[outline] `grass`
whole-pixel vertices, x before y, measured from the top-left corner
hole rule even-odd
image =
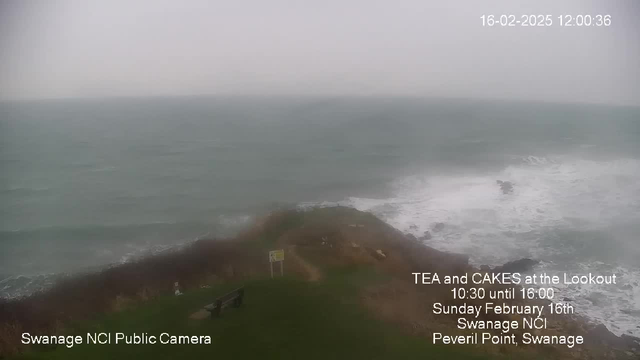
[[[156,335],[165,332],[175,335],[211,335],[212,345],[77,345],[70,349],[62,347],[46,351],[34,350],[21,354],[18,359],[174,359],[179,358],[288,359],[486,359],[448,346],[432,346],[428,339],[409,336],[393,326],[377,321],[357,301],[358,286],[382,280],[370,269],[351,267],[330,272],[322,282],[311,283],[290,277],[252,280],[244,283],[246,291],[245,303],[240,309],[230,308],[223,311],[222,317],[217,319],[191,320],[188,316],[221,294],[241,284],[229,283],[209,289],[198,289],[179,297],[171,296],[162,297],[130,309],[108,315],[94,322],[75,325],[71,333],[81,334],[86,338],[85,332],[119,332]]]
[[[174,282],[179,282],[183,290],[199,289],[200,284],[213,281],[214,275],[221,283],[234,278],[246,278],[262,272],[268,264],[264,251],[252,245],[257,241],[201,240],[179,250],[148,257],[93,273],[75,275],[62,280],[52,288],[25,298],[6,300],[0,299],[0,358],[20,352],[20,332],[25,331],[35,334],[59,335],[66,333],[60,330],[68,328],[70,322],[91,318],[119,308],[121,303],[144,301],[162,294],[171,294]]]
[[[499,355],[474,354],[478,347],[452,346],[433,346],[428,338],[408,335],[406,326],[383,320],[362,304],[361,290],[371,285],[386,284],[394,279],[393,266],[382,267],[359,261],[328,261],[340,256],[326,247],[309,251],[305,245],[326,236],[332,240],[355,241],[375,248],[378,244],[396,254],[407,254],[408,267],[399,266],[401,275],[443,262],[450,264],[442,254],[416,247],[416,243],[406,242],[403,235],[369,214],[340,207],[305,211],[282,211],[271,215],[263,225],[249,230],[233,241],[201,241],[177,252],[149,258],[94,274],[71,279],[47,292],[18,301],[0,303],[0,318],[8,318],[15,327],[0,326],[0,356],[14,355],[26,348],[3,350],[3,344],[15,345],[22,330],[33,334],[80,335],[86,343],[86,333],[111,333],[114,341],[116,333],[159,336],[162,332],[177,336],[211,336],[211,345],[130,345],[126,344],[61,346],[55,347],[34,346],[14,357],[18,359],[184,359],[221,357],[236,359],[490,359]],[[292,262],[284,268],[290,274],[282,278],[261,278],[268,266],[266,251],[296,243],[298,253],[321,270],[324,276],[317,282],[303,281]],[[240,309],[226,308],[221,318],[194,320],[188,317],[216,298],[241,285],[245,285],[245,303]],[[179,281],[186,294],[178,297],[169,295],[174,281]],[[364,225],[356,234],[346,226],[350,224]],[[198,287],[204,282],[216,284],[206,290]]]

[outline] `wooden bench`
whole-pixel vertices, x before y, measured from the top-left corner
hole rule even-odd
[[[219,317],[223,308],[233,304],[233,307],[237,307],[241,306],[243,302],[244,292],[244,287],[241,287],[219,297],[211,304],[205,306],[204,308],[211,313],[211,318]]]

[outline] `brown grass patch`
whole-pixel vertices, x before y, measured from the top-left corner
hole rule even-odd
[[[20,325],[15,323],[4,323],[0,325],[0,358],[3,358],[3,356],[11,356],[16,354],[23,350],[23,346],[19,340],[23,331]]]
[[[142,259],[106,269],[96,273],[80,275],[63,280],[51,289],[21,299],[7,300],[0,300],[0,319],[4,319],[0,325],[0,358],[20,350],[20,334],[24,331],[33,334],[48,335],[57,334],[62,324],[72,321],[92,318],[103,313],[122,310],[137,303],[149,300],[161,294],[171,293],[174,282],[178,281],[183,292],[196,287],[214,278],[219,281],[237,278],[247,278],[259,272],[263,273],[267,266],[266,257],[253,246],[244,241],[214,240],[201,240],[183,249]]]

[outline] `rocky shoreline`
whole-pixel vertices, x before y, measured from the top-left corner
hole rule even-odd
[[[451,299],[451,285],[423,286],[414,284],[412,273],[436,273],[460,276],[473,273],[490,274],[528,272],[538,263],[534,259],[520,259],[492,269],[486,266],[475,268],[469,265],[468,256],[443,252],[426,246],[413,235],[405,235],[372,215],[349,208],[336,207],[305,210],[286,210],[272,214],[232,239],[202,240],[172,253],[161,254],[94,273],[65,279],[49,290],[20,299],[0,300],[0,358],[23,351],[25,347],[19,344],[19,334],[26,331],[35,334],[65,334],[66,324],[91,318],[96,314],[117,311],[133,304],[141,303],[175,292],[174,285],[178,281],[182,292],[210,284],[264,276],[268,263],[262,243],[294,251],[295,256],[287,266],[292,272],[312,281],[308,273],[309,264],[319,265],[320,269],[360,266],[373,267],[388,278],[388,282],[365,288],[361,295],[363,305],[378,317],[406,328],[409,332],[430,338],[437,332],[466,335],[456,327],[456,316],[434,316],[431,305],[438,302],[458,306],[464,302]],[[603,325],[593,324],[580,316],[548,315],[546,333],[559,336],[583,336],[586,344],[570,348],[552,345],[498,346],[480,347],[479,351],[500,354],[534,353],[545,358],[569,359],[640,359],[640,339],[625,335],[617,337]],[[514,306],[527,305],[547,306],[551,301],[536,299],[518,301],[511,298],[503,303]],[[522,321],[518,314],[485,315],[479,317],[488,321]],[[510,287],[502,284],[481,285],[488,290],[504,290]],[[465,300],[470,306],[482,306],[483,301]],[[439,232],[445,224],[434,224],[430,231]],[[313,281],[322,281],[322,274],[317,273]]]
[[[554,330],[581,334],[585,341],[602,349],[608,349],[600,353],[599,358],[608,359],[608,358],[615,359],[621,358],[640,359],[640,337],[631,336],[627,334],[617,335],[608,330],[606,326],[590,320],[582,316],[577,315],[567,316],[557,316],[551,316],[552,325],[549,329]],[[491,268],[489,265],[481,265],[479,268],[471,270],[474,272],[488,274],[497,274],[528,273],[533,271],[535,267],[541,261],[526,258],[516,260],[507,262],[502,265]],[[410,240],[427,240],[432,237],[428,230],[420,239],[411,234],[404,234]],[[438,231],[444,228],[445,223],[434,223],[431,230]],[[530,302],[533,303],[542,303],[546,305],[553,303],[551,300],[541,300],[537,299]],[[559,302],[564,303],[573,301],[573,299],[564,298]],[[462,258],[468,259],[467,255],[462,255]],[[592,356],[588,354],[582,354],[585,356]],[[509,191],[513,190],[510,185]],[[502,184],[498,180],[498,184]]]

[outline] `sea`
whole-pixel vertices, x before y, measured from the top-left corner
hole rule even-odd
[[[553,285],[556,299],[570,299],[578,314],[606,325],[613,333],[640,336],[640,107],[485,100],[378,97],[252,97],[113,98],[29,101],[0,104],[0,297],[15,298],[46,288],[67,275],[93,271],[147,255],[178,248],[197,239],[229,237],[257,218],[277,208],[344,205],[373,213],[397,229],[419,237],[428,230],[433,237],[424,243],[437,249],[468,254],[473,264],[494,266],[525,257],[542,261],[535,273],[617,275],[617,285]],[[496,180],[512,182],[513,193],[503,194]],[[434,231],[435,223],[444,223],[442,230]]]

